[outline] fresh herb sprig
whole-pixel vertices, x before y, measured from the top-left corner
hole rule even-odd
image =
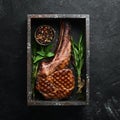
[[[74,66],[77,72],[78,78],[78,89],[77,93],[81,93],[82,91],[82,89],[85,83],[85,81],[81,79],[81,72],[83,67],[84,61],[84,48],[83,37],[82,33],[80,33],[80,37],[78,43],[77,43],[72,39],[74,38],[71,38],[72,44],[72,49],[75,62],[74,60]]]
[[[33,96],[34,99],[35,95],[34,89],[35,85],[35,82],[37,74],[37,72],[39,64],[40,61],[45,58],[49,58],[54,56],[54,54],[55,53],[51,52],[51,50],[53,46],[52,45],[44,46],[39,46],[39,47],[35,44],[33,44],[32,55],[32,84]]]
[[[52,53],[51,50],[52,46],[51,45],[44,47],[45,46],[40,46],[40,50],[35,52],[37,53],[34,55],[33,56],[33,62],[34,64],[38,62],[44,58],[51,57],[55,56],[54,55],[53,51]]]

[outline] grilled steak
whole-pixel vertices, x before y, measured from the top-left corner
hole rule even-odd
[[[51,62],[43,62],[41,63],[38,71],[36,84],[36,88],[39,92],[43,94],[43,96],[47,99],[62,99],[68,97],[73,89],[74,89],[75,83],[74,76],[72,70],[69,68],[68,67],[70,61],[71,55],[71,49],[70,32],[70,27],[68,23],[62,23],[61,26],[60,31],[59,44],[54,57]]]

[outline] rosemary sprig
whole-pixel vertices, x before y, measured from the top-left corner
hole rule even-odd
[[[74,38],[71,38],[72,48],[74,58],[75,62],[74,61],[74,66],[77,72],[78,78],[78,89],[77,93],[81,93],[82,92],[81,88],[82,89],[85,83],[85,81],[83,80],[81,80],[81,73],[84,62],[84,51],[83,36],[81,32],[80,37],[78,43],[77,43],[72,39]]]

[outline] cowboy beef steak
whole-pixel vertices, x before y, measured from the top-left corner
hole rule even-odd
[[[60,99],[67,98],[71,93],[75,86],[75,79],[72,71],[68,66],[70,61],[71,55],[71,38],[70,33],[71,29],[69,24],[67,23],[62,22],[60,29],[59,43],[58,46],[57,50],[56,50],[54,58],[51,61],[47,62],[42,62],[38,70],[36,84],[36,89],[47,99]]]

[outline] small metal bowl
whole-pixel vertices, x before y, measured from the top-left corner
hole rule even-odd
[[[35,32],[35,35],[34,36],[37,43],[41,45],[47,45],[53,41],[55,37],[55,31],[53,27],[49,25],[40,25],[42,26],[38,26]]]

